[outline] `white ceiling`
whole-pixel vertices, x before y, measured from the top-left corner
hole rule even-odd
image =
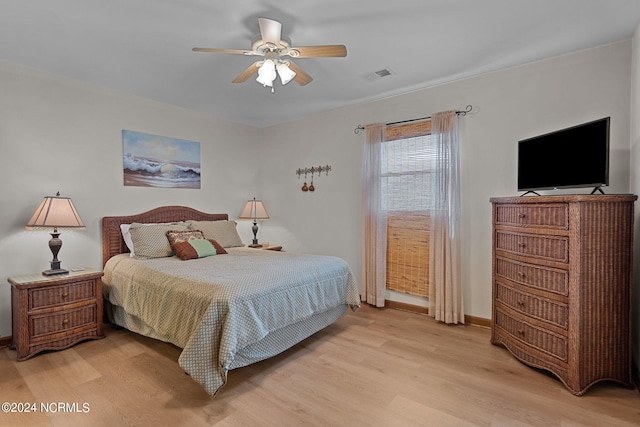
[[[640,0],[228,0],[0,0],[0,60],[23,65],[262,128],[326,110],[331,110],[569,52],[631,38],[640,21]],[[280,21],[293,46],[345,44],[348,52],[346,58],[299,58],[296,63],[315,79],[304,88],[292,82],[284,87],[277,81],[274,94],[251,79],[243,84],[232,84],[232,80],[257,58],[249,56],[192,52],[192,46],[250,50],[250,38],[259,32],[257,17],[265,17]],[[393,74],[383,78],[374,77],[375,72],[387,68]]]

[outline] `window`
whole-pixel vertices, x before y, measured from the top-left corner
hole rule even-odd
[[[387,198],[383,202],[383,207],[387,212],[388,217],[387,236],[387,268],[386,285],[387,289],[424,297],[429,295],[428,281],[429,275],[429,212],[433,205],[433,200],[430,196],[431,188],[430,183],[431,175],[430,171],[433,154],[430,142],[431,120],[387,127],[386,141],[382,145],[381,179]]]

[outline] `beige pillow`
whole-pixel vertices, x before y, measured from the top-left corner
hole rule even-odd
[[[240,247],[244,245],[236,229],[237,223],[231,220],[209,221],[196,221],[190,220],[186,222],[191,230],[201,230],[206,238],[216,240],[221,246],[226,248],[233,247]]]
[[[173,256],[173,252],[166,234],[169,231],[186,231],[188,228],[186,224],[148,224],[132,223],[129,229],[134,250],[135,258],[146,259],[152,258],[169,257]]]

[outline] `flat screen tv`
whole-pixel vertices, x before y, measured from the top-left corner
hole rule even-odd
[[[610,118],[608,117],[587,123],[527,139],[518,142],[518,191],[533,192],[537,190],[588,187],[594,187],[594,191],[601,191],[600,186],[608,186],[609,180],[609,128]]]

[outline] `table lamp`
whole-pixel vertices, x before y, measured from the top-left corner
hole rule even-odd
[[[262,247],[262,245],[258,243],[257,235],[258,229],[257,220],[268,220],[269,217],[263,204],[261,200],[256,200],[254,196],[253,200],[249,200],[246,204],[242,212],[239,217],[239,219],[244,220],[253,220],[253,224],[252,229],[254,237],[253,239],[253,243],[247,246],[256,248],[258,247]]]
[[[42,272],[43,275],[48,276],[68,273],[68,271],[60,267],[61,264],[57,257],[59,251],[63,243],[59,237],[58,228],[66,228],[85,229],[85,226],[70,198],[66,197],[61,197],[59,192],[54,196],[49,196],[45,197],[36,209],[33,215],[26,225],[26,229],[32,229],[53,228],[52,237],[49,241],[49,247],[53,255],[53,260],[50,262],[51,268]]]

